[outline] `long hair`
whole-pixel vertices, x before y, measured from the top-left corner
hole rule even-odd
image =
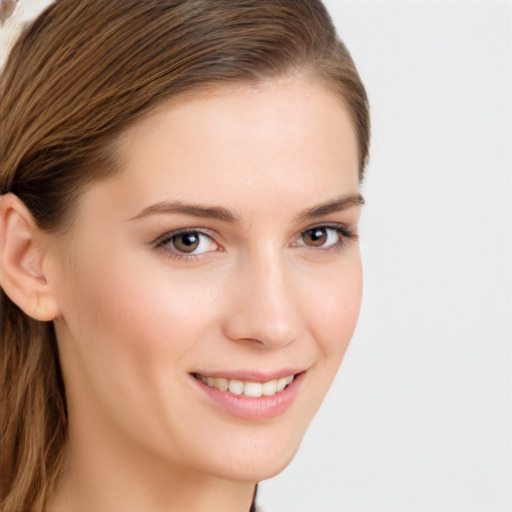
[[[186,93],[232,84],[252,84],[296,73],[312,77],[339,94],[350,114],[358,140],[360,181],[367,160],[370,128],[366,93],[349,53],[337,36],[332,21],[320,0],[56,0],[22,33],[10,53],[0,77],[0,194],[14,193],[24,202],[39,227],[48,231],[64,230],[69,223],[76,201],[85,186],[116,171],[115,137],[164,101]],[[67,418],[65,393],[53,324],[36,321],[25,314],[0,290],[1,346],[2,367],[1,374],[1,500],[3,512],[42,511],[60,479],[66,452]]]

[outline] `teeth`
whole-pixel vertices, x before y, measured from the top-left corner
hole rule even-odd
[[[222,391],[227,391],[229,388],[229,383],[228,379],[222,378],[216,378],[218,379],[214,379],[214,384],[213,382],[212,387],[214,386],[218,389]]]
[[[284,377],[277,380],[277,390],[278,392],[283,390],[286,386],[287,385],[286,378]]]
[[[243,395],[251,397],[271,396],[285,389],[294,379],[294,375],[273,380],[266,382],[261,382],[243,381],[235,379],[204,377],[200,375],[196,375],[202,382],[209,386],[220,390],[221,391],[228,391],[236,395]]]
[[[262,394],[266,396],[270,396],[274,395],[277,391],[277,384],[276,380],[271,380],[273,381],[265,382],[262,386]]]
[[[262,396],[262,384],[257,382],[246,382],[244,385],[244,395],[247,396],[258,397]]]
[[[238,380],[234,379],[229,380],[228,390],[232,393],[238,395],[239,395],[243,394],[244,390],[244,385],[243,381]]]

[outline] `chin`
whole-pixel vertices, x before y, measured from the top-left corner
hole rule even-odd
[[[221,456],[214,454],[206,461],[206,465],[211,473],[220,478],[240,482],[257,482],[269,479],[281,473],[292,461],[300,445],[301,438],[291,444],[289,438],[286,442],[266,441],[260,439],[252,443],[245,442],[243,448],[237,449],[236,443],[232,444],[232,449],[224,452]]]
[[[290,457],[276,459],[275,457],[271,460],[263,460],[260,456],[257,461],[253,460],[245,460],[239,463],[234,463],[228,468],[218,468],[211,472],[219,478],[227,480],[248,483],[255,483],[272,478],[281,473],[291,462],[295,453]]]

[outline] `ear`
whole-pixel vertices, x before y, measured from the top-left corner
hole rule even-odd
[[[41,321],[50,321],[57,317],[59,313],[58,305],[52,294],[44,272],[46,252],[44,243],[45,239],[44,232],[38,228],[32,216],[21,200],[13,194],[0,195],[0,286],[11,300],[29,316]]]

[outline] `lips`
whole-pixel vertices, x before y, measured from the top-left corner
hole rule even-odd
[[[251,374],[224,376],[219,374],[207,376],[196,373],[191,374],[201,394],[206,395],[208,402],[236,417],[252,420],[259,420],[273,418],[283,414],[293,403],[299,391],[306,372],[293,373],[289,371],[267,376]]]

